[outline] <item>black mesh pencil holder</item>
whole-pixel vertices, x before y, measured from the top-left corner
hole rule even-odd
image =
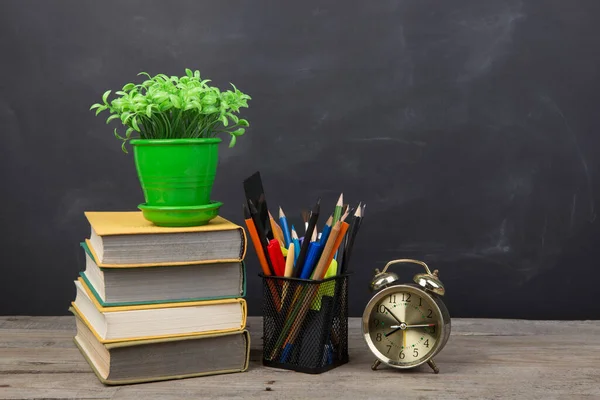
[[[263,365],[306,373],[317,374],[325,372],[348,362],[348,273],[318,281],[261,275],[263,284]]]

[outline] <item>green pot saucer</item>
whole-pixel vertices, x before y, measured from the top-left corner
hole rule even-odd
[[[205,225],[217,216],[219,209],[223,203],[216,201],[212,201],[208,204],[196,206],[149,206],[144,203],[137,206],[142,211],[144,218],[158,226],[169,227],[181,227]]]

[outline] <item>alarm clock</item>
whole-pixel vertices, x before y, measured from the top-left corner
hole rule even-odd
[[[439,278],[438,270],[431,271],[424,262],[410,259],[399,259],[388,262],[382,271],[375,269],[375,275],[369,288],[375,293],[366,306],[362,319],[362,329],[365,341],[376,359],[371,368],[375,371],[381,363],[393,368],[400,369],[414,368],[427,363],[437,375],[439,370],[433,359],[445,346],[450,335],[451,327],[451,320],[448,310],[442,300],[445,290]],[[414,283],[400,283],[397,274],[387,271],[390,266],[398,263],[409,263],[421,265],[426,271],[414,276]]]

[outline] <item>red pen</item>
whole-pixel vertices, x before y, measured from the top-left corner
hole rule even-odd
[[[284,276],[285,270],[285,260],[282,253],[279,241],[276,239],[271,239],[267,248],[272,265],[276,276]]]

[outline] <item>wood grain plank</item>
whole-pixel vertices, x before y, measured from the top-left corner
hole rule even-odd
[[[427,367],[403,372],[387,369],[371,371],[370,366],[373,360],[362,338],[359,318],[349,320],[350,333],[349,340],[350,363],[320,375],[310,375],[263,367],[261,363],[261,318],[250,317],[248,324],[252,339],[251,366],[246,373],[115,387],[103,386],[90,371],[89,367],[71,341],[75,331],[73,317],[26,317],[0,317],[0,399],[126,399],[135,398],[152,399],[209,398],[213,399],[262,398],[278,399],[303,398],[323,399],[335,397],[370,398],[390,397],[451,399],[516,398],[539,399],[577,398],[600,398],[600,367],[597,360],[600,353],[600,321],[541,321],[454,319],[452,335],[445,349],[435,360],[442,372],[435,376]]]

